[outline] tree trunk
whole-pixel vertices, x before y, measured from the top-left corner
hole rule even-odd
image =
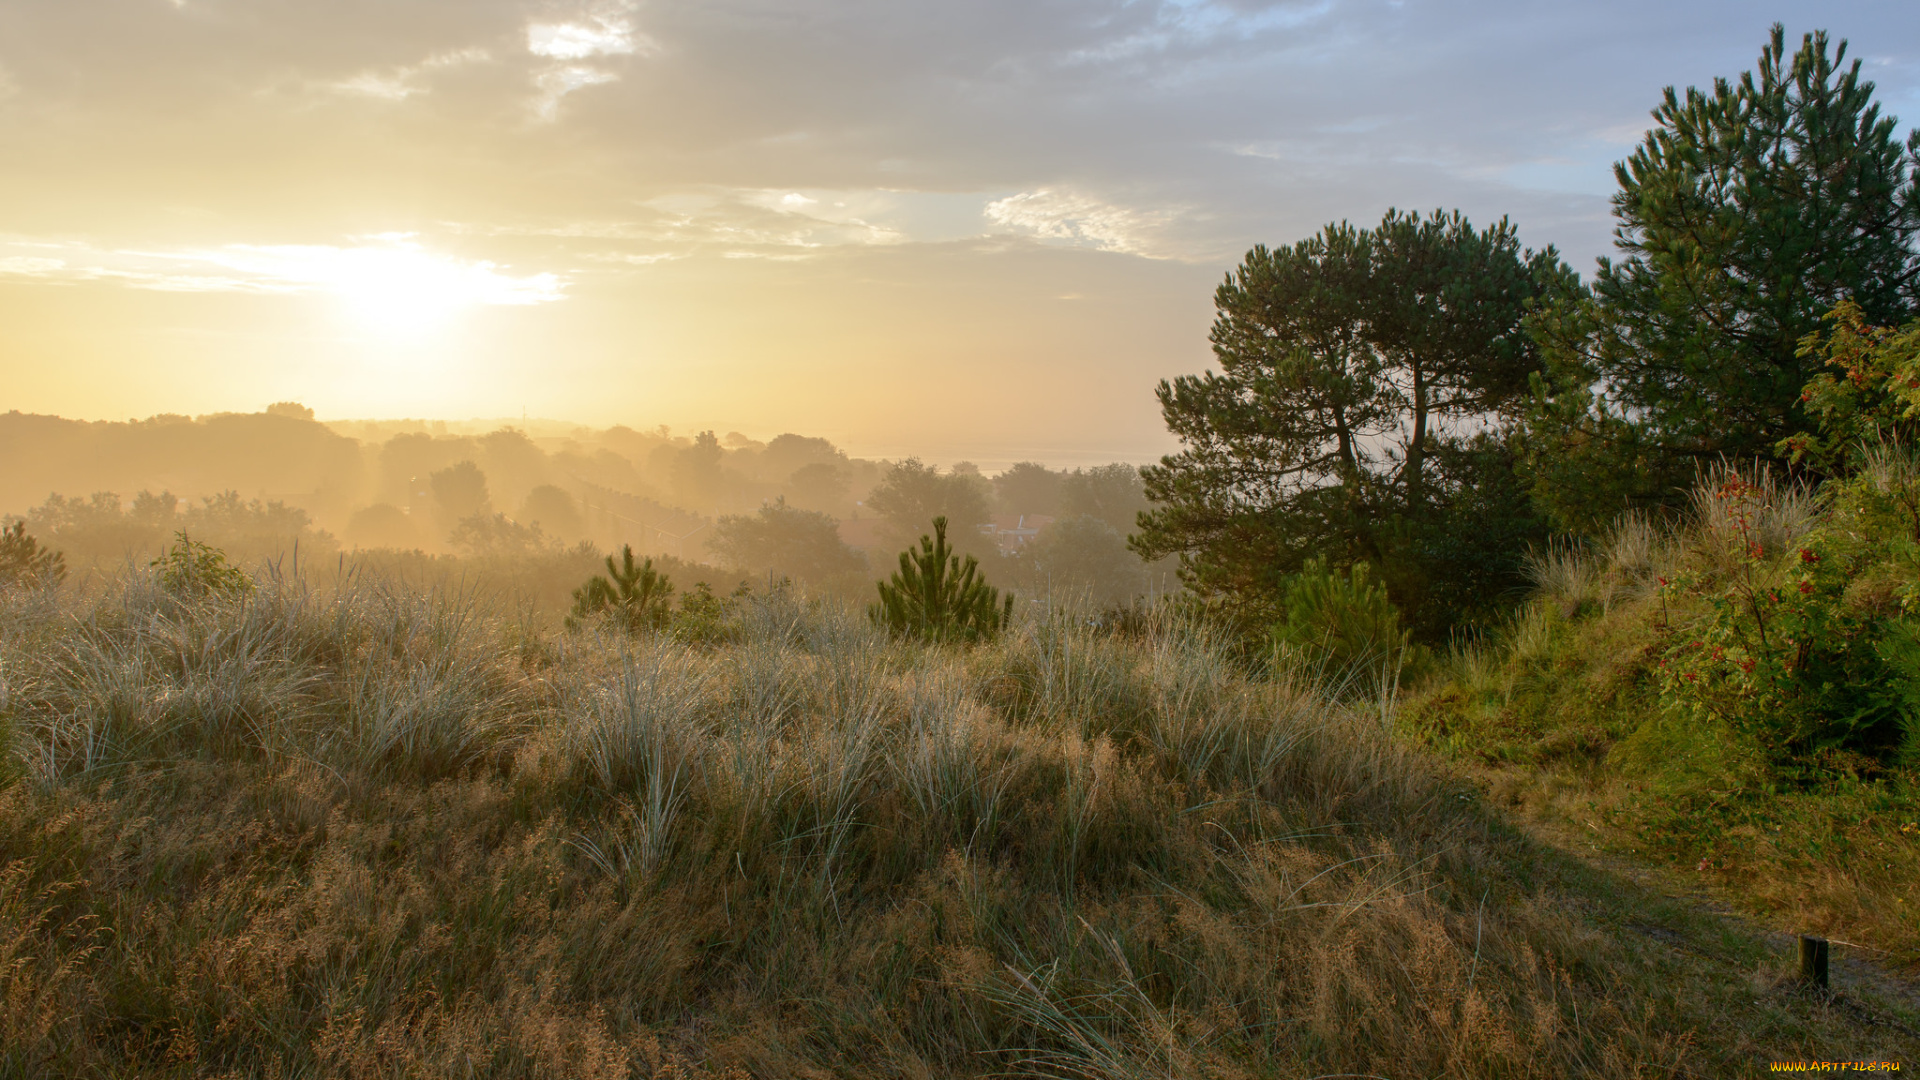
[[[1413,380],[1413,428],[1404,459],[1404,484],[1409,505],[1416,510],[1424,507],[1424,454],[1430,404],[1428,398],[1426,372],[1417,357],[1409,362]]]

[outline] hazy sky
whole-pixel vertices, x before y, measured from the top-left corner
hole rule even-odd
[[[297,398],[327,417],[519,416],[829,435],[858,453],[1072,462],[1149,457],[1168,448],[1150,390],[1159,378],[1205,367],[1212,288],[1252,243],[1286,244],[1339,217],[1370,224],[1388,208],[1461,208],[1478,224],[1510,215],[1530,245],[1556,244],[1583,273],[1608,246],[1611,166],[1636,144],[1661,90],[1750,69],[1772,21],[1851,39],[1888,112],[1920,122],[1920,15],[1903,2],[1264,3],[1259,0],[700,0],[537,3],[505,0],[7,0],[0,4],[0,407],[93,418],[245,409]]]

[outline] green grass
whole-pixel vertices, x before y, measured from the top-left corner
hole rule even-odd
[[[1325,700],[1300,683],[1243,677],[1202,627],[1165,619],[1140,638],[1105,637],[1074,618],[1027,619],[991,646],[930,648],[890,640],[859,615],[782,591],[743,600],[720,644],[546,631],[462,597],[349,580],[336,590],[263,579],[250,594],[180,600],[137,571],[104,596],[14,593],[0,599],[0,716],[9,742],[0,806],[0,1076],[673,1076],[1468,1077],[1732,1075],[1770,1057],[1915,1056],[1898,1028],[1871,1028],[1782,982],[1760,946],[1684,913],[1662,914],[1636,889],[1525,839],[1440,760],[1392,736],[1378,713]]]
[[[1699,526],[1668,533],[1631,518],[1594,551],[1553,551],[1536,562],[1537,595],[1492,640],[1454,651],[1439,674],[1411,695],[1399,718],[1404,731],[1461,764],[1511,809],[1590,834],[1620,854],[1675,868],[1783,931],[1822,934],[1864,946],[1883,963],[1912,970],[1920,961],[1920,784],[1920,774],[1896,758],[1830,750],[1811,760],[1783,764],[1745,731],[1675,710],[1662,702],[1656,667],[1667,642],[1712,618],[1706,598],[1656,586],[1661,577],[1726,575],[1727,545]],[[1802,537],[1821,520],[1804,495],[1776,496],[1757,524],[1764,548],[1789,562]]]

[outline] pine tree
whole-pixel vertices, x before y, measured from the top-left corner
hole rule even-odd
[[[877,583],[880,599],[869,607],[869,615],[897,635],[918,637],[924,640],[973,642],[992,639],[1010,622],[1014,598],[1010,593],[1002,603],[997,589],[988,585],[979,573],[977,560],[970,555],[963,560],[947,546],[947,518],[935,517],[933,537],[921,536],[918,551],[910,548],[899,555],[899,568],[888,582]]]
[[[57,583],[66,577],[65,555],[47,549],[25,532],[25,521],[18,521],[0,531],[0,588]]]
[[[1529,301],[1576,284],[1554,250],[1525,251],[1509,221],[1478,231],[1457,213],[1405,214],[1390,211],[1373,230],[1340,223],[1286,249],[1254,248],[1217,292],[1212,342],[1220,370],[1160,383],[1158,394],[1167,426],[1183,443],[1181,452],[1143,470],[1146,492],[1157,506],[1139,518],[1132,545],[1148,559],[1181,554],[1183,577],[1198,593],[1223,597],[1251,614],[1272,613],[1288,578],[1312,555],[1325,555],[1339,565],[1371,561],[1388,573],[1397,595],[1425,593],[1427,533],[1460,534],[1450,521],[1462,493],[1485,488],[1494,477],[1448,473],[1448,466],[1484,465],[1492,456],[1458,452],[1474,429],[1518,413],[1539,360],[1521,325]],[[1518,548],[1483,553],[1479,561],[1518,568]],[[1503,513],[1525,515],[1524,494]]]
[[[667,576],[655,569],[650,558],[636,564],[630,545],[623,545],[620,563],[611,555],[606,558],[607,574],[594,576],[573,592],[574,606],[566,621],[569,629],[578,629],[594,618],[605,617],[609,622],[630,633],[664,629],[670,620],[673,585]]]
[[[1275,623],[1270,637],[1275,648],[1306,658],[1310,664],[1339,679],[1361,678],[1384,667],[1397,668],[1413,656],[1410,634],[1402,629],[1398,613],[1379,584],[1373,581],[1367,563],[1355,563],[1344,573],[1328,569],[1324,560],[1312,559],[1291,582],[1284,598],[1285,618]]]
[[[1798,346],[1835,304],[1851,298],[1876,324],[1901,324],[1920,300],[1920,131],[1900,144],[1892,117],[1882,117],[1857,62],[1844,67],[1846,43],[1830,53],[1825,33],[1808,34],[1789,59],[1783,28],[1776,24],[1755,73],[1715,82],[1712,93],[1667,89],[1645,142],[1615,170],[1620,188],[1613,200],[1621,262],[1601,261],[1591,296],[1570,296],[1535,313],[1528,324],[1548,363],[1539,407],[1530,422],[1530,474],[1535,495],[1570,529],[1599,528],[1625,507],[1678,500],[1701,464],[1773,455],[1780,440],[1810,427],[1800,395],[1819,364]]]

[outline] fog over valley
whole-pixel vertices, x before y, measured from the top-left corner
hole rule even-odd
[[[507,580],[521,600],[554,605],[568,598],[562,579],[608,550],[631,549],[719,582],[786,579],[818,589],[858,592],[939,515],[949,519],[958,547],[1025,585],[1092,592],[1113,603],[1176,586],[1169,565],[1148,566],[1126,549],[1125,540],[1146,503],[1134,465],[1118,462],[1054,469],[1035,461],[1005,463],[991,472],[971,463],[854,458],[826,439],[789,433],[758,441],[739,432],[597,429],[551,422],[318,421],[306,406],[287,401],[258,412],[87,422],[13,412],[0,416],[0,512],[56,546],[72,566],[102,572],[155,556],[181,534],[218,546],[243,563],[301,558],[311,570],[346,554],[390,572]]]

